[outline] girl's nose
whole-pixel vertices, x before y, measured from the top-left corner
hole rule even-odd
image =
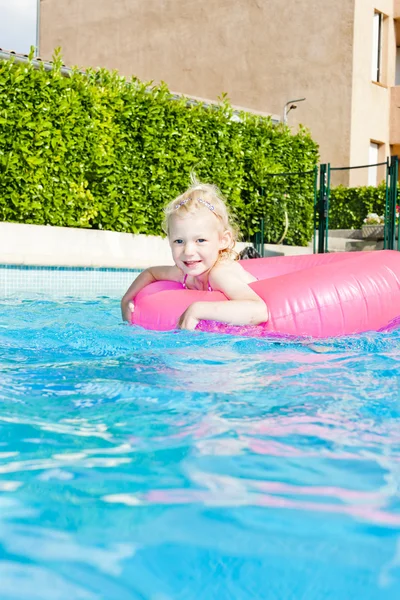
[[[195,248],[193,244],[189,243],[185,245],[185,247],[184,252],[186,256],[193,256],[195,252]]]

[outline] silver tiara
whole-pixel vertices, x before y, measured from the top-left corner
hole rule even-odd
[[[201,198],[197,198],[197,201],[201,203],[205,206],[210,210],[214,212],[215,210],[214,206]],[[175,210],[186,204],[191,198],[189,196],[188,198],[181,201],[177,204],[176,204],[174,208]]]

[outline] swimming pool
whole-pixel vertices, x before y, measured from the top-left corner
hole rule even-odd
[[[153,333],[119,323],[119,301],[113,298],[48,300],[27,300],[14,296],[0,302],[0,596],[2,600],[17,599],[193,600],[264,599],[294,600],[347,599],[379,600],[400,597],[400,333],[363,335],[315,345],[328,351],[320,354],[299,343],[185,332]]]

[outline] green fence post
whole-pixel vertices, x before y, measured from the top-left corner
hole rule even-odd
[[[259,231],[257,231],[254,233],[253,240],[253,244],[256,251],[259,252],[259,235],[260,235]]]
[[[328,253],[328,245],[329,239],[328,241],[329,227],[329,217],[330,195],[331,171],[331,166],[329,162],[327,165],[327,181],[325,193],[324,206],[325,228],[325,246],[324,251]]]
[[[395,248],[396,226],[396,215],[397,193],[398,177],[399,161],[398,156],[391,156],[390,173],[389,200],[389,208],[388,231],[388,249],[392,250]]]
[[[318,253],[324,253],[326,246],[325,240],[326,230],[327,211],[328,209],[326,192],[327,186],[327,176],[328,164],[320,164],[320,186],[318,202]]]
[[[318,168],[317,164],[314,168],[314,220],[313,243],[313,252],[315,255],[316,251],[316,244],[317,222],[317,214],[318,192]]]
[[[390,184],[390,177],[391,169],[390,165],[389,158],[387,158],[386,165],[386,179],[385,200],[385,204],[384,227],[384,249],[387,249],[389,244],[389,204],[390,192],[389,188]]]
[[[400,213],[398,218],[397,233],[397,251],[400,251]],[[397,211],[397,204],[398,200],[397,197],[397,193],[396,196],[396,213]]]
[[[264,248],[264,218],[262,218],[260,223],[261,227],[260,237],[261,239],[261,251],[260,253],[261,257],[264,257],[265,253]]]
[[[391,225],[392,217],[392,206],[393,202],[392,198],[393,194],[392,192],[393,170],[393,157],[391,157],[389,171],[389,182],[388,203],[388,207],[387,230],[387,235],[388,239],[387,248],[389,249],[393,249],[393,240],[392,223]]]
[[[393,157],[394,161],[393,170],[393,180],[392,184],[393,196],[392,216],[393,236],[393,249],[396,249],[396,211],[397,201],[398,187],[399,165],[399,159],[397,155]],[[399,242],[397,242],[397,250],[399,248]]]

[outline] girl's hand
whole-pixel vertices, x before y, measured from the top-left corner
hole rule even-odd
[[[178,322],[177,327],[180,329],[190,330],[194,330],[199,322],[199,319],[196,314],[196,303],[190,305],[181,316]]]
[[[128,321],[126,322],[131,323],[131,318],[134,311],[134,304],[133,300],[128,302],[123,302],[121,303],[121,307],[122,317],[123,321]]]
[[[123,297],[121,301],[121,309],[122,319],[125,321],[131,322],[131,317],[134,310],[134,305],[132,299],[146,286],[156,281],[163,280],[167,280],[181,282],[182,278],[182,272],[175,266],[162,266],[158,267],[151,267],[141,272],[132,283]]]

